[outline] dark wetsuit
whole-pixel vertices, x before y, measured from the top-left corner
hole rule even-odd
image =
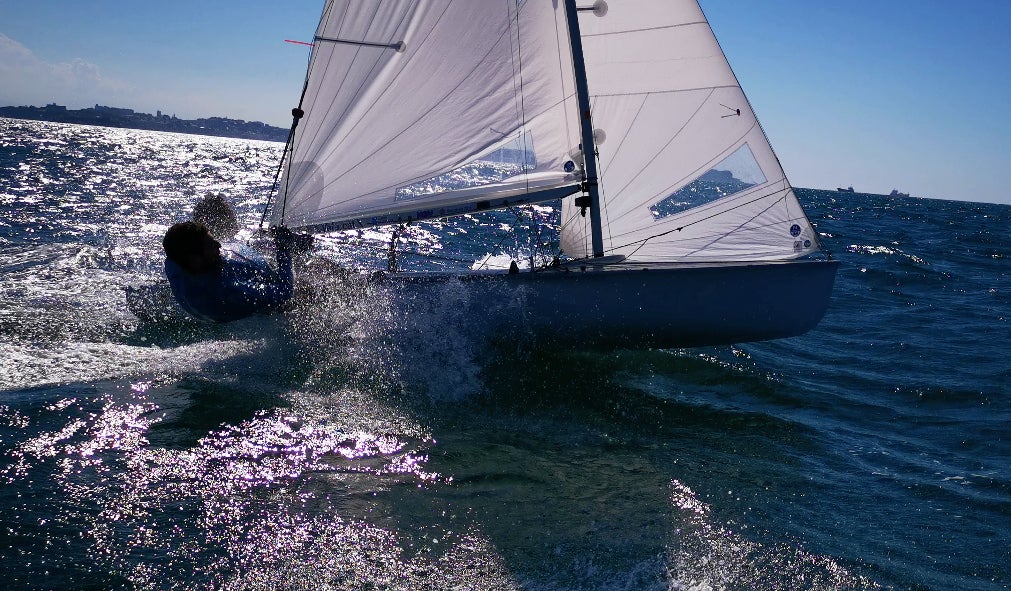
[[[189,274],[171,260],[165,259],[165,270],[174,296],[181,308],[198,320],[209,322],[228,322],[256,314],[272,313],[283,310],[293,295],[292,257],[288,248],[278,248],[278,269],[274,270],[264,260],[244,256],[231,251],[222,251],[223,262],[221,271],[197,275]]]

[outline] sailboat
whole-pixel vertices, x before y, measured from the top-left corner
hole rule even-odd
[[[269,208],[271,224],[318,233],[407,224],[519,205],[561,201],[560,250],[554,264],[521,272],[390,273],[386,279],[408,308],[442,283],[460,282],[477,302],[521,301],[522,308],[495,322],[519,324],[539,340],[585,347],[677,347],[725,344],[797,336],[815,327],[826,311],[838,263],[821,253],[818,239],[696,0],[625,0],[579,5],[576,0],[407,0],[377,1],[327,0],[316,32],[301,100],[294,113],[277,194]]]

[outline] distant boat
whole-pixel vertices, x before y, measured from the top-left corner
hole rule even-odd
[[[523,301],[523,311],[510,322],[531,328],[540,339],[585,346],[673,347],[724,344],[801,335],[816,325],[826,310],[838,262],[806,258],[821,254],[816,236],[696,0],[624,0],[579,7],[574,0],[504,2],[434,0],[383,4],[380,18],[371,2],[327,2],[314,41],[307,77],[286,150],[283,175],[270,223],[317,233],[395,225],[545,201],[561,200],[560,249],[553,264],[527,272],[401,273],[391,261],[387,280],[408,296],[405,315],[411,315],[411,301],[426,301],[441,282],[459,281],[490,310],[502,302]]]
[[[894,197],[908,197],[911,195],[908,193],[902,193],[895,189],[893,189],[889,195],[889,196]]]
[[[837,191],[840,192],[854,193],[855,192],[854,188],[851,186],[847,188],[837,188]]]

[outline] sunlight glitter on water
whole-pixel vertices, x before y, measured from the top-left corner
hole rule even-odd
[[[40,434],[15,448],[16,463],[2,474],[12,484],[49,463],[54,469],[54,479],[72,501],[52,523],[40,522],[41,531],[70,527],[88,533],[92,556],[142,589],[211,587],[220,589],[277,588],[321,589],[338,580],[342,589],[376,585],[387,588],[417,589],[433,576],[488,587],[515,588],[488,541],[473,527],[459,533],[444,532],[427,539],[398,531],[394,517],[374,492],[402,485],[420,486],[440,480],[438,475],[425,471],[426,457],[422,449],[434,442],[366,432],[349,434],[335,426],[282,411],[261,411],[247,421],[210,432],[189,449],[158,448],[148,440],[164,417],[150,398],[164,398],[165,387],[135,382],[121,401],[111,392],[98,410],[94,401],[62,399],[48,408],[68,421],[63,429]]]
[[[853,572],[888,573],[895,563],[922,564],[922,547],[880,544],[873,533],[842,535],[840,529],[889,529],[876,518],[930,511],[920,527],[895,526],[907,535],[935,531],[942,501],[904,503],[902,485],[935,486],[946,498],[979,499],[983,517],[959,511],[958,524],[985,520],[1007,490],[998,463],[967,456],[922,453],[923,445],[885,457],[896,441],[860,448],[867,435],[840,429],[838,414],[889,415],[905,400],[943,415],[948,399],[982,400],[981,392],[909,384],[893,390],[896,359],[878,359],[877,342],[860,357],[852,331],[891,330],[886,322],[863,325],[844,316],[826,339],[858,363],[818,364],[828,353],[809,340],[717,350],[558,354],[517,338],[498,350],[483,346],[489,313],[522,315],[522,294],[493,294],[485,301],[457,280],[420,294],[402,293],[339,267],[385,270],[391,228],[319,237],[314,251],[320,263],[306,268],[308,306],[282,316],[223,326],[141,323],[126,306],[122,288],[163,278],[160,239],[168,225],[187,217],[196,198],[221,190],[235,201],[246,238],[256,226],[280,151],[280,145],[54,125],[41,132],[8,134],[20,164],[0,181],[0,200],[12,210],[0,223],[0,385],[8,394],[0,408],[0,460],[10,564],[20,568],[15,587],[169,589],[615,589],[872,589],[876,586]],[[529,266],[529,254],[549,239],[527,230],[531,217],[551,224],[554,208],[538,207],[410,226],[400,245],[435,257],[400,256],[401,269],[466,270],[486,259]],[[862,276],[890,273],[869,295],[892,299],[891,282],[918,274],[948,285],[958,279],[935,253],[897,245],[893,236],[853,235],[841,224],[824,224]],[[871,517],[843,514],[847,491],[869,481],[893,504]],[[880,361],[890,405],[848,386],[851,371],[866,378]],[[990,272],[985,295],[996,319],[1003,299]],[[951,363],[952,382],[969,381],[975,365]],[[867,280],[846,278],[846,300],[860,297]],[[939,536],[924,547],[942,555],[949,537]],[[976,246],[992,262],[998,247]],[[859,480],[870,469],[889,477]],[[961,568],[951,556],[939,559],[949,568]],[[49,584],[47,569],[66,577]],[[900,572],[894,579],[929,582]],[[958,351],[972,350],[970,333]]]
[[[362,434],[351,436],[323,425],[310,425],[284,413],[263,413],[248,422],[209,434],[188,450],[157,449],[146,442],[145,433],[158,422],[148,404],[108,404],[88,420],[72,419],[66,429],[37,438],[19,450],[31,463],[56,462],[56,479],[74,502],[62,516],[39,527],[74,527],[89,532],[91,554],[142,589],[185,588],[200,580],[222,590],[256,587],[310,589],[373,586],[395,589],[418,589],[436,577],[443,585],[453,581],[480,588],[519,589],[487,539],[471,524],[458,533],[446,530],[433,536],[398,533],[395,522],[381,516],[389,510],[372,500],[373,491],[385,487],[373,479],[388,480],[386,486],[430,480],[421,468],[424,458],[405,452],[405,441]],[[60,410],[67,417],[86,408],[73,401]],[[328,476],[344,476],[338,481],[349,490],[338,493]],[[334,465],[336,456],[357,460],[356,464]],[[361,462],[369,457],[387,464]]]
[[[671,484],[671,501],[686,518],[670,548],[670,560],[667,571],[672,589],[694,591],[729,589],[760,589],[789,591],[800,589],[874,590],[882,587],[869,579],[852,573],[830,558],[817,555],[783,544],[768,548],[733,531],[734,524],[721,525],[713,521],[710,507],[699,499],[693,490],[680,481],[674,480]]]

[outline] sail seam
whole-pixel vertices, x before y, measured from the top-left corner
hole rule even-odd
[[[734,210],[762,200],[776,193],[772,192],[745,203],[738,204],[731,208],[715,213],[711,215],[642,239],[633,241],[621,246],[611,248],[607,252],[615,252],[634,245],[639,244],[635,251],[627,255],[630,256],[643,247],[648,241],[674,233],[683,231],[687,227],[721,216]],[[697,248],[689,254],[676,258],[685,258],[704,249],[737,232],[748,232],[755,231],[776,225],[771,223],[752,228],[742,229],[745,225],[752,222],[762,214],[771,209],[786,198],[786,194],[773,202],[766,208],[738,226],[736,230],[710,235],[715,238],[702,247]],[[706,239],[711,236],[696,236],[690,240]]]
[[[320,212],[385,192],[400,186],[406,186],[445,174],[459,167],[458,165],[432,173],[427,173],[399,181],[395,184],[389,185],[358,196],[352,197],[338,203],[334,203],[325,207],[319,209]],[[559,105],[564,103],[570,97],[565,97],[560,100],[548,106],[541,111],[533,115],[532,119],[535,119],[545,113],[549,112]],[[476,158],[464,164],[478,160],[480,158]]]
[[[763,232],[769,228],[778,226],[780,222],[769,222],[758,225],[754,225],[743,227],[750,222],[754,222],[754,217],[734,231],[726,233],[719,233],[715,232],[689,237],[691,238],[673,239],[664,243],[679,243],[694,242],[702,240],[711,240],[714,238],[719,238],[728,237],[732,234],[747,234]],[[656,238],[672,232],[666,230],[665,232],[648,238],[650,239]],[[789,222],[799,221],[803,218],[797,217],[787,218]],[[636,243],[637,241],[633,241],[626,245],[626,247]],[[715,244],[715,239],[708,244]],[[782,199],[776,201],[778,204]]]
[[[300,95],[297,109],[292,111],[293,121],[278,167],[271,190],[267,198],[261,217],[259,227],[262,228],[271,207],[271,199],[277,191],[280,199],[278,182],[287,162],[288,168],[284,178],[285,183],[283,188],[284,194],[280,209],[280,225],[284,225],[284,221],[291,181],[290,167],[291,159],[294,154],[298,131],[297,127],[298,121],[304,114],[302,108],[308,88],[309,76],[313,61],[313,53],[310,52],[306,78]]]
[[[680,225],[675,225],[679,218],[668,218],[658,224],[666,226],[675,226],[674,230],[679,231],[702,222],[715,218],[739,208],[755,203],[774,195],[778,192],[784,190],[783,188],[776,188],[776,189],[744,202],[736,203],[731,207],[727,207],[727,200],[722,200],[693,209],[681,214],[681,219],[688,217],[688,213],[697,215],[704,214],[713,210],[719,209],[720,211],[705,216]],[[769,189],[769,184],[754,188],[762,190]],[[622,236],[635,233],[633,232],[624,232],[618,236]],[[740,193],[736,195],[737,199],[747,193]],[[778,184],[784,181],[780,179],[771,184]],[[736,200],[732,195],[729,199]]]
[[[624,30],[585,34],[581,36],[585,38],[594,37],[602,37],[652,31],[657,31],[674,29],[684,27],[703,25],[708,25],[707,21],[701,21],[697,22],[679,23],[677,24]]]
[[[773,195],[780,191],[786,192],[758,214],[769,210],[777,203],[784,201],[789,205],[790,184],[785,176],[776,180],[736,194],[738,198],[754,190],[762,190],[774,185],[783,184],[783,188],[777,188],[748,201],[736,204],[732,207],[726,208],[726,201],[722,200],[690,210],[692,214],[703,214],[714,209],[722,209],[717,212],[652,235],[609,249],[608,253],[614,253],[643,241],[637,252],[646,241],[675,232],[679,232],[686,228],[720,216],[745,206],[756,203]],[[715,236],[726,237],[732,233],[756,231],[761,228],[772,226],[774,222],[751,228],[741,229],[745,225],[755,219],[757,215],[740,225],[738,229],[719,234],[711,234]],[[579,217],[574,215],[561,223],[560,230],[570,225],[572,221],[579,222]],[[788,208],[788,221],[802,221],[807,220],[807,216],[796,216],[790,213]],[[635,232],[623,232],[611,238],[615,239]],[[670,218],[665,224],[673,224],[678,218]],[[710,236],[692,236],[692,241]],[[720,240],[714,240],[710,243],[715,243]]]
[[[335,92],[333,97],[330,102],[330,108],[323,112],[329,113],[340,94],[340,90],[344,87],[350,70],[350,66],[361,52],[362,47],[356,47],[354,57],[350,62],[347,69]],[[336,49],[332,48],[328,51],[326,63],[323,69],[322,79],[326,79],[326,74],[330,69]],[[322,128],[323,127],[317,127],[306,145],[307,150],[316,145],[316,140]],[[339,35],[346,21],[347,11],[345,10],[337,27],[337,34]],[[318,92],[313,95],[313,101],[309,108],[310,112],[316,112],[316,102],[320,95]],[[371,28],[379,9],[377,4],[376,10],[373,14],[368,28]],[[326,29],[330,18],[333,12],[327,13],[327,22],[323,24],[322,30]],[[319,46],[314,46],[314,51],[319,52]],[[316,153],[308,160],[315,160]],[[331,7],[333,4],[333,0],[331,0]]]
[[[357,104],[357,99],[367,84],[372,79],[372,75],[383,61],[378,55],[374,61],[369,71],[369,75],[363,78],[363,79],[354,93],[353,100],[348,101],[347,106],[341,114],[337,118],[338,121],[343,118],[348,112],[352,105]],[[325,143],[321,143],[318,150],[314,152],[310,160],[315,162],[323,149],[325,149]],[[396,32],[403,24],[404,20],[410,12],[406,10],[399,25],[395,28],[393,33],[396,37]],[[366,30],[371,29],[372,24],[378,11],[378,2],[377,5],[377,13],[373,15],[373,18]],[[363,49],[362,47],[358,47],[355,53],[356,59]],[[340,145],[333,147],[327,155],[327,159]],[[340,93],[336,92],[332,101],[331,102],[331,106],[337,99]],[[315,136],[310,144],[310,145],[314,145],[315,141]],[[362,116],[371,111],[370,107]],[[358,122],[356,122],[352,129],[357,127]],[[317,128],[317,133],[323,128]],[[348,70],[350,73],[350,64]],[[343,80],[341,86],[343,88]],[[446,10],[448,11],[448,5]],[[331,51],[331,57],[333,54]],[[442,17],[441,15],[439,21]]]
[[[679,93],[688,92],[708,91],[712,90],[740,88],[739,85],[721,85],[719,86],[711,86],[691,88],[662,90],[652,90],[640,92],[604,93],[596,93],[592,95],[595,97],[625,97],[649,95],[675,94]]]
[[[650,203],[661,197],[666,193],[670,193],[673,189],[685,183],[687,179],[697,178],[701,171],[707,170],[720,161],[731,150],[726,150],[693,171],[687,174],[676,182],[672,183],[664,190],[649,196],[639,201],[629,205],[625,213],[618,217],[619,220],[632,213],[639,208],[645,206]],[[750,134],[755,127],[754,123],[753,125],[730,144],[731,148],[735,146]],[[622,190],[622,191],[641,174],[645,171],[652,162],[652,159],[648,164],[638,172]],[[757,186],[764,187],[780,181],[771,181]],[[660,151],[653,159],[654,160],[659,157]],[[662,148],[666,149],[670,142]],[[691,121],[689,119],[685,126]],[[693,209],[689,211],[695,211],[698,209]],[[679,132],[685,128],[683,126]]]
[[[291,168],[297,147],[301,139],[305,138],[306,129],[304,125],[300,135],[292,134],[287,174],[285,176],[284,199],[281,205],[281,221],[283,225],[288,198],[291,193]],[[303,109],[303,103],[314,70],[317,66],[317,61],[319,57],[318,48],[313,46],[310,57],[302,93],[298,104],[299,109]],[[326,5],[317,30],[325,30],[332,15],[332,8],[335,0],[329,0]],[[329,69],[333,54],[331,51],[323,68],[324,76]],[[309,112],[313,112],[319,94],[314,93],[309,108]],[[315,139],[315,133],[309,142],[310,146]],[[343,21],[338,27],[338,32],[343,25]]]
[[[628,182],[615,193],[615,198],[619,195],[641,175],[647,170],[666,148],[670,146],[680,135],[689,124],[690,124],[706,105],[715,92],[715,89],[710,89],[709,93],[692,114],[684,123],[658,151],[630,178]],[[641,204],[633,206],[634,209],[654,198],[652,197]],[[616,219],[620,220],[624,216],[620,216]]]
[[[786,195],[773,201],[769,206],[734,229],[729,231],[695,235],[686,238],[670,240],[676,242],[696,241],[716,236],[725,237],[735,233],[747,233],[779,225],[783,220],[771,221],[758,225],[753,225],[749,227],[744,227],[778,203],[786,200]],[[674,227],[643,239],[649,239],[675,232],[680,232],[689,226],[711,220],[735,209],[731,208],[680,226]],[[795,221],[804,219],[800,217],[787,216],[787,221]],[[624,247],[634,244],[640,240],[633,240]],[[760,201],[769,195],[765,195],[754,201]],[[741,204],[741,206],[748,205],[753,202]],[[634,232],[626,232],[624,235]]]
[[[648,99],[649,99],[650,93],[646,93],[641,96],[643,97],[634,117],[632,119],[626,128],[625,132],[613,152],[616,155],[620,153],[624,144],[639,118]],[[608,163],[607,167],[602,169],[601,176],[603,177],[614,161],[613,157]],[[600,96],[602,95],[595,95],[595,98]]]
[[[355,48],[354,58],[350,60],[342,78],[332,98],[331,98],[329,107],[323,112],[328,113],[331,111],[347,81],[351,70],[351,64],[353,64],[361,53],[363,47],[359,46]],[[317,144],[317,139],[322,130],[322,126],[318,126],[314,131],[306,146],[306,155],[315,146],[323,144]],[[322,79],[326,79],[326,74],[330,69],[332,63],[336,52],[336,48],[331,48],[328,53],[327,60]],[[347,11],[345,10],[337,27],[336,35],[340,35],[342,29],[346,21]],[[379,8],[378,4],[373,14],[366,31],[370,29],[378,13]],[[310,108],[311,113],[315,111],[315,107],[316,101],[320,96],[318,92],[314,93],[313,104]],[[320,147],[312,156],[308,158],[308,161],[314,161]],[[375,70],[376,64],[374,63],[370,73]],[[359,86],[356,95],[361,91],[362,86]],[[319,50],[318,45],[314,49]],[[323,26],[325,31],[326,25]],[[379,63],[377,58],[376,63]],[[295,188],[300,189],[300,186]]]
[[[777,180],[750,188],[714,202],[700,206],[666,219],[660,223],[664,225],[676,225],[679,220],[688,219],[701,215],[705,216],[676,227],[683,229],[720,216],[745,206],[762,201],[783,191],[783,195],[778,198],[776,202],[785,199],[790,188],[787,179],[783,177]],[[750,194],[770,190],[755,198],[739,202]],[[732,207],[727,208],[728,202],[735,202]],[[714,210],[721,210],[716,213],[704,215]]]
[[[469,75],[481,67],[492,53],[498,44],[510,31],[506,30],[501,34],[496,42],[490,46],[489,51],[471,69],[467,76],[463,77],[458,84],[442,96],[445,97],[450,95],[458,88],[467,81]],[[357,163],[326,183],[323,188],[329,187],[349,173],[366,162],[385,146],[382,146],[365,156]],[[440,103],[436,103],[427,111],[421,114],[409,125],[401,130],[389,140],[394,140],[420,122],[433,110],[438,107]],[[349,131],[354,130],[371,110],[379,99],[389,91],[385,90],[362,115],[355,124],[350,127]],[[334,146],[327,155],[327,158],[340,147],[349,135],[345,134],[343,139]],[[352,198],[340,203],[333,204],[329,207],[335,207],[344,203],[348,203],[356,199]],[[393,87],[391,83],[387,88]]]
[[[362,113],[358,120],[349,128],[349,132],[352,131],[358,127],[364,117],[371,113],[373,107],[378,100],[385,96],[388,90],[406,69],[406,63],[403,68],[396,74],[387,86],[387,90],[384,90],[372,105]],[[438,27],[447,13],[448,13],[453,2],[449,2],[434,24],[429,32],[429,36]],[[349,134],[345,134],[343,139],[338,143],[332,147],[325,157],[325,158],[329,158],[337,149],[341,147]],[[346,174],[367,160],[370,155],[354,166],[348,169],[344,174]],[[419,48],[424,46],[430,37],[420,40]],[[322,188],[328,187],[341,177],[337,177]],[[315,160],[319,156],[320,152],[317,152],[312,159]],[[329,207],[334,207],[340,204],[333,204]],[[346,111],[340,116],[342,117],[348,111]],[[355,200],[353,199],[349,199],[348,202]],[[408,61],[412,58],[408,57]],[[400,132],[406,131],[406,129]]]
[[[319,27],[321,31],[326,29],[333,14],[333,5],[335,0],[329,0],[325,18],[321,20],[321,26]],[[309,71],[307,72],[306,87],[312,76],[313,71],[316,67],[316,58],[319,57],[318,47],[314,46],[313,49],[314,58],[310,64]],[[327,58],[326,63],[323,67],[323,74],[324,78],[330,67],[333,57],[333,51],[330,51]],[[315,112],[316,101],[319,95],[315,93],[312,98],[312,103],[309,107],[309,112]],[[344,12],[337,28],[338,32],[342,29],[347,12]],[[310,146],[315,139],[315,134],[310,142]],[[344,84],[342,80],[341,86]]]
[[[774,207],[785,199],[786,195],[785,192],[783,196],[769,204],[769,206],[753,215],[750,219],[741,223],[735,228],[723,233],[704,245],[697,248],[686,256],[691,256],[696,253],[710,247],[731,235],[739,231],[746,225],[752,223],[756,219]],[[760,227],[768,227],[774,224],[771,223]]]

